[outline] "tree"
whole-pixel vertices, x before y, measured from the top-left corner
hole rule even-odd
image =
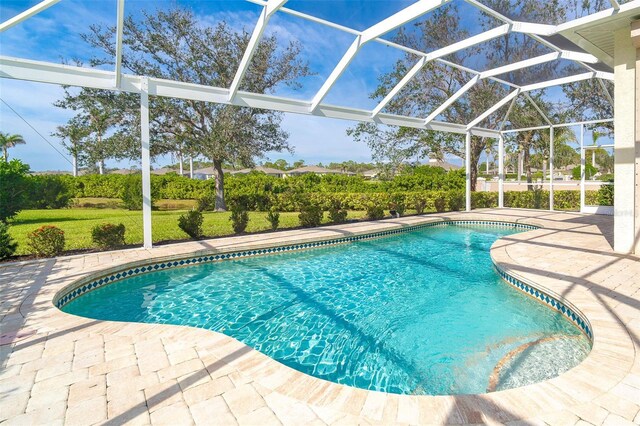
[[[58,126],[52,136],[60,138],[62,140],[62,144],[72,157],[73,159],[73,176],[77,176],[79,164],[83,164],[86,162],[86,158],[84,144],[87,143],[86,139],[91,133],[89,128],[76,117],[73,117],[66,125]]]
[[[380,162],[388,162],[395,168],[412,157],[418,159],[428,157],[442,159],[449,153],[461,158],[465,157],[465,135],[406,128],[391,128],[369,123],[362,123],[347,131],[357,141],[366,142],[372,150],[373,159]],[[386,106],[386,111],[398,114],[426,117],[449,98],[473,77],[470,73],[432,60],[403,88],[402,95],[394,97]],[[400,29],[394,41],[417,50],[426,51],[449,45],[470,35],[460,25],[461,20],[456,5],[449,4],[435,10],[427,20],[415,22],[413,30]],[[454,123],[468,123],[492,106],[509,92],[506,88],[488,79],[480,81],[461,98],[441,114],[443,120]],[[408,54],[398,61],[391,72],[381,77],[379,87],[369,97],[380,100],[402,79],[417,60],[413,54]],[[487,138],[472,136],[470,156],[472,167],[470,171],[471,185],[474,190],[477,177],[479,159],[486,146]],[[472,57],[482,52],[482,47],[474,46],[446,57],[452,62],[463,63],[466,57]],[[497,128],[505,115],[504,107],[479,124],[484,127]]]
[[[144,13],[139,23],[130,16],[125,19],[122,68],[135,74],[194,83],[216,87],[230,87],[251,36],[247,31],[236,32],[223,22],[208,28],[189,11],[177,8],[167,11],[158,11],[154,14]],[[230,163],[251,166],[256,158],[269,151],[292,150],[287,141],[289,135],[280,128],[282,114],[272,111],[195,101],[152,97],[151,104],[153,132],[157,135],[176,134],[179,125],[180,132],[197,146],[198,153],[212,160],[215,178],[216,210],[225,210],[223,163]],[[299,87],[299,78],[310,74],[307,64],[299,59],[300,45],[293,41],[279,49],[276,35],[270,35],[260,41],[240,88],[255,93],[273,93],[277,86],[286,85],[294,89]],[[114,27],[94,26],[82,37],[91,47],[99,49],[104,55],[91,60],[93,67],[112,63],[115,56]],[[136,132],[140,124],[131,122],[126,131]],[[123,140],[137,141],[139,133]],[[135,118],[134,114],[127,114],[126,120]],[[126,105],[128,101],[121,101],[120,105]]]
[[[296,169],[304,166],[306,161],[301,159],[299,160],[294,161],[293,166],[292,164],[293,169]]]
[[[279,159],[273,162],[265,162],[264,165],[266,167],[274,168],[276,169],[285,171],[289,169],[289,165],[287,161],[283,159]]]
[[[66,132],[72,129],[77,132],[84,133],[85,142],[81,145],[83,156],[87,163],[91,163],[98,166],[100,175],[104,173],[106,159],[113,157],[123,157],[115,144],[118,138],[107,137],[107,133],[117,125],[124,111],[119,106],[118,100],[122,99],[122,95],[109,91],[83,88],[77,93],[71,93],[66,86],[64,98],[55,102],[54,106],[78,112],[66,125]]]
[[[25,144],[26,142],[22,136],[18,134],[12,134],[0,132],[0,146],[2,147],[4,159],[6,164],[8,161],[8,149],[20,144]]]
[[[28,195],[31,188],[31,182],[28,175],[29,171],[29,166],[16,159],[6,162],[0,162],[0,222],[6,222],[17,214],[21,210],[25,209],[29,204],[29,199]]]

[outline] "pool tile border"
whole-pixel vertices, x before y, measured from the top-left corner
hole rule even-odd
[[[568,302],[559,300],[556,296],[550,295],[532,284],[527,283],[506,272],[494,262],[494,267],[503,280],[510,285],[533,298],[539,302],[560,313],[566,318],[580,329],[589,339],[593,344],[593,334],[591,325],[585,315],[580,312],[577,308]]]
[[[54,305],[59,309],[78,297],[88,292],[120,280],[145,273],[192,265],[230,260],[256,256],[277,254],[287,252],[335,245],[383,237],[430,227],[447,226],[496,226],[531,230],[539,228],[535,226],[517,223],[492,221],[468,220],[446,220],[407,226],[401,228],[340,238],[297,244],[258,249],[203,255],[181,259],[161,261],[155,263],[133,266],[118,272],[113,273],[95,278],[81,280],[62,290],[54,299]]]
[[[461,227],[472,226],[479,226],[536,230],[537,226],[519,223],[475,220],[445,220],[414,225],[406,226],[401,228],[340,238],[297,244],[258,249],[203,255],[136,266],[111,274],[91,279],[87,283],[83,280],[71,285],[69,290],[63,290],[62,295],[54,297],[54,304],[59,310],[73,300],[88,292],[123,279],[146,273],[191,265],[216,262],[265,255],[270,255],[288,252],[329,246],[384,237],[432,227],[457,226]],[[494,267],[504,281],[518,290],[534,298],[538,301],[559,312],[578,327],[593,342],[593,337],[591,325],[584,315],[568,303],[541,290],[530,283],[526,283],[509,274],[494,263]]]

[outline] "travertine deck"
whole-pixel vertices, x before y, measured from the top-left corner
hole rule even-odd
[[[5,424],[121,424],[127,422],[141,424],[325,424],[390,423],[421,424],[499,423],[623,425],[640,422],[640,318],[640,258],[615,254],[611,252],[612,217],[518,210],[483,210],[474,212],[395,219],[377,222],[185,243],[145,250],[141,249],[87,255],[0,266],[0,314],[5,345],[0,346],[0,423]],[[522,388],[474,396],[401,396],[361,390],[330,383],[299,373],[221,334],[187,327],[95,321],[62,313],[51,304],[56,291],[88,274],[137,260],[191,253],[200,250],[227,250],[328,238],[422,222],[445,216],[458,219],[508,220],[541,225],[542,229],[512,235],[495,242],[491,255],[503,269],[553,291],[576,305],[592,323],[595,340],[593,350],[583,363],[558,378]]]

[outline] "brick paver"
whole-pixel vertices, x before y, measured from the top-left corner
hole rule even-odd
[[[5,344],[0,345],[0,424],[227,424],[367,424],[470,423],[616,425],[640,423],[640,320],[640,258],[611,252],[612,218],[566,213],[506,209],[432,215],[219,239],[162,246],[151,250],[135,249],[0,265],[0,317]],[[392,395],[362,390],[323,381],[293,370],[224,335],[200,329],[162,325],[107,322],[77,317],[61,312],[51,304],[58,292],[80,279],[107,269],[116,270],[132,262],[144,262],[154,258],[178,258],[192,253],[221,252],[327,239],[421,223],[445,218],[511,221],[539,225],[541,229],[510,235],[495,242],[490,255],[501,268],[571,302],[591,321],[595,344],[585,362],[556,378],[526,387],[481,395],[437,396]]]

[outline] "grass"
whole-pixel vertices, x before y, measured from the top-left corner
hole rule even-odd
[[[29,254],[27,246],[27,235],[37,228],[43,225],[53,225],[59,227],[65,232],[66,244],[65,250],[74,250],[92,248],[91,230],[95,225],[103,223],[125,224],[126,229],[125,238],[127,244],[142,244],[142,212],[111,208],[70,208],[55,210],[25,210],[21,212],[11,221],[9,232],[13,239],[18,242],[17,255]],[[178,228],[178,217],[187,210],[174,210],[172,211],[152,211],[153,231],[153,242],[172,240],[188,240],[188,236]],[[215,237],[233,234],[228,212],[204,212],[203,232],[208,237]],[[266,212],[250,212],[247,233],[269,230],[270,225],[266,218]],[[291,228],[299,226],[298,213],[280,213],[280,229]],[[354,211],[349,213],[348,219],[362,219],[366,212]],[[325,223],[328,221],[325,213]]]

